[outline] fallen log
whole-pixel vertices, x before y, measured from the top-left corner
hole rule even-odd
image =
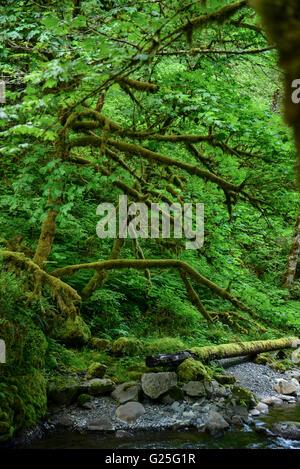
[[[151,367],[162,366],[172,366],[176,367],[180,365],[183,361],[189,358],[198,359],[198,356],[194,353],[188,350],[184,350],[186,351],[179,351],[174,353],[164,354],[160,354],[146,357],[146,365],[151,368]]]
[[[296,337],[288,337],[279,339],[259,341],[253,341],[237,343],[224,344],[216,346],[195,347],[190,350],[180,351],[168,354],[159,354],[146,357],[146,364],[149,367],[164,366],[172,366],[177,367],[185,360],[188,358],[193,358],[197,360],[206,361],[250,355],[254,356],[258,354],[288,348],[294,348],[300,345],[300,340]]]

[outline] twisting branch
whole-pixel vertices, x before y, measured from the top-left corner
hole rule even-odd
[[[72,287],[60,280],[60,279],[48,274],[34,262],[22,253],[9,251],[0,251],[0,255],[7,264],[17,271],[22,270],[26,272],[31,278],[31,283],[32,293],[29,302],[34,296],[41,297],[42,295],[42,290],[43,286],[47,285],[56,301],[61,312],[74,318],[80,305],[81,299],[77,292]]]
[[[241,188],[208,171],[202,170],[196,166],[191,165],[182,161],[176,160],[174,159],[153,151],[141,146],[109,138],[107,140],[107,144],[121,151],[130,156],[139,156],[150,161],[155,161],[162,164],[178,167],[188,172],[188,173],[210,181],[217,184],[220,187],[235,192],[239,192]],[[90,136],[80,137],[75,139],[70,142],[70,148],[73,148],[83,146],[89,146],[100,147],[104,138],[93,135],[88,135]],[[173,138],[180,137],[182,136],[174,136]]]
[[[176,259],[160,259],[156,260],[142,259],[119,259],[115,260],[110,260],[81,264],[67,266],[53,271],[51,275],[55,277],[72,276],[77,271],[81,269],[93,269],[97,271],[105,270],[122,269],[133,268],[138,270],[142,270],[156,268],[161,268],[165,269],[172,268],[178,269],[186,273],[198,284],[208,288],[214,293],[226,300],[229,300],[235,307],[244,311],[254,318],[259,319],[258,315],[254,312],[242,302],[232,295],[225,289],[215,284],[201,274],[186,262]]]
[[[192,301],[200,312],[208,322],[212,322],[211,316],[210,315],[206,310],[204,306],[200,300],[198,295],[188,280],[185,272],[179,270],[180,276],[182,280],[185,285],[187,293],[191,297]]]
[[[257,49],[236,50],[208,49],[194,48],[186,50],[182,49],[181,50],[167,51],[161,51],[156,55],[164,55],[168,56],[179,55],[189,55],[193,56],[198,55],[207,55],[211,54],[226,55],[244,55],[259,54],[265,52],[270,51],[275,49],[275,47],[269,47],[271,46]]]

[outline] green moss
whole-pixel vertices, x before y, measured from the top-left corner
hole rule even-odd
[[[90,347],[93,349],[101,351],[109,351],[111,348],[111,342],[107,339],[102,339],[94,337],[92,337],[89,342]]]
[[[145,372],[137,371],[129,371],[127,374],[130,379],[136,381],[140,381],[142,376],[144,373]]]
[[[94,395],[94,396],[106,394],[112,392],[114,388],[114,384],[111,380],[107,379],[95,379],[90,385],[89,390],[89,394]]]
[[[167,394],[172,398],[170,399],[174,399],[174,401],[183,401],[184,399],[184,394],[183,390],[179,387],[177,386],[175,386],[169,390]]]
[[[180,380],[185,382],[190,381],[195,381],[204,379],[211,380],[213,375],[212,371],[201,362],[193,359],[189,358],[179,365],[177,369],[178,376]]]
[[[263,365],[267,365],[271,368],[276,371],[283,372],[291,366],[291,362],[287,359],[279,361],[270,355],[266,354],[258,354],[253,361],[257,364]]]
[[[260,365],[268,365],[273,363],[274,361],[274,360],[271,356],[263,354],[259,354],[254,358],[253,362]]]
[[[91,401],[91,399],[90,395],[86,394],[80,394],[77,399],[77,403],[79,406],[83,406],[86,403]]]
[[[2,425],[0,431],[1,441],[9,439],[18,428],[32,426],[35,422],[46,414],[47,407],[46,390],[46,381],[44,375],[39,371],[33,370],[31,374],[21,375],[16,375],[13,377],[7,377],[5,381],[0,383],[0,418]]]
[[[2,316],[0,319],[0,337],[6,342],[6,363],[0,365],[0,440],[4,441],[12,437],[15,431],[21,428],[33,425],[39,419],[45,415],[47,410],[46,385],[46,381],[44,373],[45,355],[48,344],[43,333],[36,325],[32,319],[33,315],[28,313],[24,305],[20,313],[16,306],[12,319],[9,313],[1,311]],[[5,315],[10,318],[6,319]]]
[[[186,345],[185,344],[182,340],[178,338],[166,337],[161,337],[163,338],[159,338],[151,339],[145,346],[145,352],[150,355],[154,354],[163,353],[170,353],[186,349]]]
[[[49,400],[57,404],[62,405],[60,404],[68,405],[75,401],[77,396],[80,391],[80,384],[78,380],[74,377],[70,376],[57,376],[48,383],[47,395]]]
[[[232,385],[231,390],[232,397],[236,400],[238,405],[246,405],[247,408],[251,408],[251,407],[255,406],[258,401],[258,400],[254,394],[250,391],[238,386],[233,386]]]
[[[67,318],[67,320],[62,323],[58,323],[54,329],[52,336],[60,342],[61,342],[68,346],[81,346],[87,343],[91,337],[91,333],[89,328],[80,316],[76,316],[75,321],[71,318]]]
[[[130,338],[121,337],[115,341],[112,347],[112,354],[118,356],[132,356],[137,355],[142,352],[143,348],[141,342],[136,339]]]
[[[214,375],[214,379],[221,384],[225,385],[226,384],[234,384],[236,380],[237,379],[233,376],[221,375]]]
[[[88,371],[88,379],[97,378],[101,378],[105,375],[107,367],[104,365],[98,362],[94,362],[89,366]]]

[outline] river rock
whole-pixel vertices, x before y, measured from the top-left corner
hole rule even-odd
[[[264,398],[260,401],[263,403],[271,406],[276,405],[281,405],[283,404],[283,400],[278,397],[274,396],[272,396],[270,397]]]
[[[57,422],[57,426],[64,429],[70,429],[72,428],[74,424],[72,418],[68,415],[62,415]]]
[[[207,396],[210,398],[221,397],[228,397],[230,393],[230,389],[228,387],[221,385],[215,380],[210,381],[206,380],[205,379],[204,384]]]
[[[285,371],[285,374],[290,378],[295,378],[299,383],[300,381],[300,369],[293,369]]]
[[[143,391],[146,395],[152,399],[156,399],[163,394],[167,393],[171,389],[177,385],[177,376],[175,372],[160,372],[156,373],[147,373],[142,375],[141,383]]]
[[[201,398],[203,399],[197,399],[197,401],[193,404],[192,405],[192,409],[196,411],[202,410],[203,409],[203,405],[205,402],[205,398]]]
[[[69,382],[65,381],[67,382],[63,382],[56,386],[55,384],[50,385],[47,391],[47,395],[49,400],[56,404],[61,405],[68,405],[75,401],[80,391],[80,387],[79,383],[73,382]]]
[[[195,415],[193,411],[185,411],[182,413],[182,417],[184,418],[188,418],[191,419],[195,417]]]
[[[113,430],[113,426],[112,423],[108,417],[103,416],[103,417],[92,420],[88,422],[87,426],[87,430],[92,431],[111,431]]]
[[[124,430],[117,430],[115,434],[115,437],[118,438],[128,438],[133,436],[132,433],[129,432]]]
[[[177,401],[176,401],[172,403],[171,408],[172,410],[176,412],[181,406],[181,404]]]
[[[292,383],[283,379],[281,379],[274,385],[274,389],[278,394],[289,395],[295,395],[297,391],[297,387]]]
[[[292,352],[291,356],[291,360],[295,365],[296,363],[296,365],[300,363],[300,348],[296,349],[296,350]]]
[[[222,432],[229,427],[229,425],[226,421],[221,414],[215,411],[210,411],[208,414],[206,423],[204,425],[203,429],[208,432],[212,435],[215,435],[221,432]]]
[[[239,405],[238,405],[233,408],[233,412],[232,413],[233,415],[232,420],[234,416],[235,417],[238,417],[242,422],[247,423],[248,421],[249,414],[247,408],[243,406]]]
[[[183,391],[189,396],[194,397],[202,397],[206,396],[206,390],[203,382],[201,381],[190,381],[182,387]]]
[[[112,392],[114,388],[114,383],[109,379],[104,379],[94,378],[85,383],[85,391],[89,394],[95,396],[106,394]]]
[[[113,392],[112,392],[111,396],[121,404],[124,404],[131,401],[136,401],[136,402],[140,401],[141,395],[141,385],[135,382],[126,382],[128,383],[123,383],[117,386]]]
[[[268,405],[266,403],[260,402],[256,405],[255,409],[262,413],[268,413]]]
[[[299,381],[297,379],[293,378],[291,378],[291,383],[295,385],[297,387],[299,387]]]
[[[232,419],[231,417],[231,422],[232,424],[242,426],[243,424],[243,422],[240,416],[236,415],[233,415]]]
[[[280,395],[279,398],[280,396],[280,400],[281,398],[283,402],[284,401],[290,403],[294,403],[296,402],[296,398],[294,396],[284,395]]]
[[[249,414],[254,417],[260,415],[260,411],[256,409],[253,409],[249,411]]]
[[[143,405],[137,402],[127,402],[127,403],[118,407],[116,411],[116,417],[120,420],[126,423],[133,423],[141,416],[145,413],[145,410]]]
[[[276,423],[271,426],[270,429],[272,433],[285,439],[294,440],[300,440],[300,431],[299,422],[279,422],[281,423]]]

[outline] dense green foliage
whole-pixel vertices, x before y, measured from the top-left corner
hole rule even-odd
[[[295,152],[291,132],[282,121],[281,80],[276,51],[269,47],[254,11],[241,2],[230,12],[233,3],[227,0],[146,2],[111,1],[55,2],[12,1],[0,2],[0,75],[6,78],[6,103],[0,107],[1,160],[0,165],[0,247],[2,251],[22,254],[48,273],[64,267],[110,259],[113,247],[113,239],[99,239],[95,232],[97,221],[96,208],[102,201],[117,204],[119,194],[127,193],[130,203],[142,200],[205,203],[205,240],[201,250],[186,250],[184,240],[126,239],[117,257],[124,259],[181,259],[213,283],[228,291],[258,315],[258,323],[250,322],[251,316],[202,284],[192,284],[206,311],[211,312],[214,322],[210,325],[192,302],[177,269],[133,270],[113,270],[87,295],[81,295],[94,274],[94,270],[78,269],[72,277],[63,276],[60,293],[56,284],[47,283],[20,259],[2,257],[0,289],[0,333],[8,342],[8,364],[0,368],[5,379],[0,386],[0,413],[0,434],[33,422],[45,412],[44,378],[71,368],[82,371],[93,360],[107,365],[109,376],[130,378],[144,370],[143,357],[148,353],[176,351],[181,348],[244,340],[273,338],[298,329],[300,324],[300,283],[297,279],[289,292],[280,287],[299,203],[295,175]],[[134,340],[122,358],[116,360],[102,351],[91,351],[87,346],[91,332],[94,337],[112,340],[124,337]],[[67,310],[73,290],[61,306],[64,285],[70,286],[82,297],[80,307],[76,302],[77,323]],[[21,401],[22,415],[10,413],[5,388],[20,375],[17,386],[11,394]],[[42,224],[52,212],[56,220],[46,234],[48,254],[40,255]],[[23,377],[37,375],[43,383],[32,391],[23,388]],[[140,148],[171,158],[168,164],[141,152]],[[240,319],[216,314],[229,311],[239,312]],[[85,347],[79,352],[66,350],[62,344]],[[135,146],[135,152],[117,146],[121,141]],[[197,167],[202,173],[185,170],[187,164]],[[101,113],[102,125],[97,119],[91,111]],[[79,138],[87,138],[84,145],[79,144]],[[18,340],[9,338],[18,331]],[[92,144],[92,137],[98,138],[97,145]]]

